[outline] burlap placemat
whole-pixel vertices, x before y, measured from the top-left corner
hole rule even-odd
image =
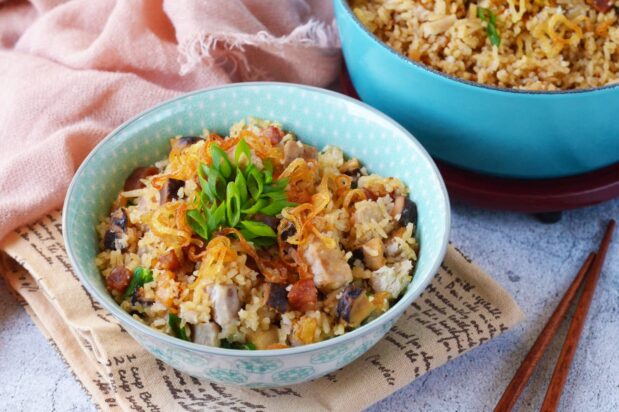
[[[6,238],[1,248],[8,254],[1,259],[0,272],[17,294],[23,298],[28,312],[44,334],[52,340],[97,407],[107,410],[169,411],[174,410],[267,410],[272,411],[307,410],[360,410],[387,396],[426,372],[495,337],[520,321],[524,315],[510,295],[459,251],[451,246],[439,272],[425,292],[410,306],[385,338],[363,356],[347,367],[312,382],[279,389],[249,389],[221,385],[187,376],[171,368],[148,353],[122,329],[112,316],[93,300],[72,272],[62,241],[60,212],[56,212],[29,226],[19,229]]]

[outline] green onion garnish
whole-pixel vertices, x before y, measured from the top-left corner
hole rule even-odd
[[[133,295],[137,289],[141,287],[145,284],[153,281],[153,275],[151,270],[141,267],[137,267],[134,272],[129,285],[122,297],[123,301],[124,300]]]
[[[479,7],[477,9],[477,15],[482,21],[486,22],[486,32],[489,39],[492,44],[496,46],[500,46],[501,40],[498,32],[496,26],[496,18],[492,11],[487,8]]]
[[[173,332],[176,337],[186,341],[190,341],[186,333],[185,327],[181,327],[180,325],[181,321],[179,317],[176,315],[171,313],[169,314],[168,315],[168,323]]]
[[[249,342],[242,344],[244,343],[236,342],[231,342],[226,339],[221,339],[220,343],[220,347],[223,348],[229,349],[244,350],[256,350],[257,348],[254,343]]]
[[[253,164],[249,145],[242,138],[235,147],[234,166],[224,150],[215,143],[208,148],[212,159],[212,165],[201,164],[197,171],[200,188],[198,192],[196,208],[187,212],[187,223],[197,235],[208,241],[220,227],[238,227],[242,234],[256,245],[261,246],[273,244],[277,236],[274,230],[265,224],[246,219],[252,215],[259,214],[274,216],[281,212],[283,208],[297,205],[288,201],[286,193],[287,179],[273,180],[273,165],[270,159],[263,160],[263,170],[259,169]]]

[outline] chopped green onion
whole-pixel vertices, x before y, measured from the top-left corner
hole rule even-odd
[[[239,162],[241,159],[241,155],[245,155],[245,156],[247,160],[247,166],[251,166],[252,164],[252,160],[250,148],[244,139],[241,139],[237,144],[235,152],[235,162],[237,166],[239,166]]]
[[[206,203],[204,201],[203,195],[207,196],[211,202],[215,200],[215,195],[211,192],[208,184],[207,179],[208,166],[202,163],[198,168],[198,177],[200,185],[202,189],[201,196],[202,201],[206,207]]]
[[[212,144],[209,148],[209,152],[211,156],[213,167],[220,172],[223,177],[227,179],[232,175],[233,170],[232,165],[227,155],[223,149],[216,144]]]
[[[255,221],[241,221],[240,223],[243,228],[247,231],[251,233],[256,237],[276,237],[277,235],[270,226],[264,223]]]
[[[180,327],[181,320],[177,315],[170,313],[168,316],[168,323],[171,329],[176,337],[186,341],[190,341],[186,333],[185,327]]]
[[[477,15],[482,21],[486,22],[486,32],[489,39],[491,43],[495,46],[500,46],[501,40],[498,32],[496,26],[496,17],[493,12],[487,8],[479,7],[477,9]]]
[[[260,210],[268,205],[268,201],[267,200],[262,198],[263,199],[257,199],[259,200],[248,208],[242,210],[242,213],[246,215],[252,215],[258,213]]]
[[[207,222],[200,212],[195,209],[187,211],[186,218],[188,224],[194,232],[204,239],[207,240],[209,237],[209,230]]]
[[[287,200],[287,194],[282,191],[277,190],[279,191],[271,191],[263,193],[262,198],[267,198],[273,201],[283,200]]]
[[[235,180],[235,184],[239,192],[241,199],[241,204],[245,204],[247,200],[248,194],[247,186],[245,178],[242,173],[238,170],[237,169],[237,174]]]
[[[270,216],[274,216],[280,213],[284,208],[289,207],[293,207],[297,205],[296,203],[290,202],[286,200],[277,200],[262,209],[260,209],[260,213]]]
[[[211,165],[201,164],[197,172],[200,189],[197,193],[194,209],[188,211],[186,215],[187,223],[194,233],[208,241],[213,234],[222,226],[237,227],[247,239],[251,239],[257,246],[273,244],[276,237],[275,232],[269,227],[259,222],[244,220],[258,213],[271,216],[281,213],[282,209],[296,204],[288,201],[286,190],[288,179],[274,180],[273,173],[274,167],[271,159],[263,159],[261,171],[252,161],[252,153],[250,147],[242,138],[237,144],[235,151],[234,167],[223,148],[214,143],[208,148],[212,160]],[[248,159],[246,166],[241,167],[240,163],[244,163],[243,156]]]
[[[234,182],[229,182],[227,186],[226,199],[226,215],[228,223],[230,227],[234,227],[238,224],[240,220],[241,206],[241,199],[239,191]]]
[[[225,198],[226,180],[217,170],[213,168],[209,168],[207,172],[208,182],[208,186],[210,193],[210,198],[222,200]]]
[[[221,339],[220,343],[220,347],[222,348],[240,350],[257,350],[256,345],[250,342],[245,343],[235,342],[230,342],[229,340],[225,339]]]
[[[264,181],[266,185],[272,183],[273,173],[273,165],[271,159],[267,159],[263,161],[263,165],[264,169],[263,172],[265,177]]]
[[[151,270],[141,267],[137,267],[134,272],[129,285],[122,297],[123,301],[124,300],[133,295],[137,289],[141,287],[145,284],[153,281],[153,275]]]
[[[212,211],[209,216],[207,224],[211,232],[214,232],[216,229],[225,224],[226,216],[226,204],[222,202],[218,207],[215,203],[212,207]]]
[[[247,175],[247,187],[249,192],[254,200],[258,199],[262,193],[264,185],[261,172],[253,165],[248,167],[246,171]]]

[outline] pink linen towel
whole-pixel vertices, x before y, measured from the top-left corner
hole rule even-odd
[[[275,80],[325,86],[334,81],[339,70],[339,45],[333,21],[330,0],[58,0],[0,1],[0,239],[16,227],[34,220],[61,205],[70,179],[82,160],[101,138],[127,119],[155,104],[188,91],[224,83],[252,80]]]

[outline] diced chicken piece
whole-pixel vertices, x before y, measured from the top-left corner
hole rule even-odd
[[[294,160],[298,158],[302,158],[308,160],[316,158],[316,149],[312,147],[303,145],[302,143],[294,140],[288,140],[284,145],[284,167],[286,167]]]
[[[372,270],[376,270],[385,265],[384,248],[383,242],[380,238],[376,237],[367,242],[362,248],[363,254],[363,259],[365,264],[368,268]]]
[[[369,222],[373,220],[376,222],[380,222],[386,218],[389,218],[384,213],[379,204],[373,201],[360,201],[355,206],[355,211],[353,217],[355,223]]]
[[[374,197],[382,197],[388,194],[391,195],[407,195],[407,190],[403,183],[399,179],[391,177],[384,177],[374,174],[371,175],[358,177],[358,188],[366,190]]]
[[[388,292],[392,298],[397,298],[410,282],[411,278],[410,273],[412,269],[412,264],[408,259],[390,266],[384,266],[373,272],[370,281],[371,287],[377,292]]]
[[[392,234],[385,242],[385,255],[388,257],[394,257],[400,254],[401,250],[400,243],[401,239],[405,232],[405,228],[401,227],[392,233]]]
[[[220,328],[213,322],[205,323],[204,321],[193,326],[193,342],[204,345],[216,347],[220,346],[220,342],[219,335]]]
[[[423,30],[424,37],[434,36],[445,32],[451,28],[458,18],[454,15],[450,15],[448,16],[442,17],[436,20],[423,23],[420,28]]]
[[[329,173],[335,175],[339,174],[339,169],[344,163],[344,159],[343,152],[338,148],[331,146],[326,146],[318,155],[319,164],[324,173]]]
[[[387,238],[390,232],[396,228],[397,224],[389,213],[388,203],[380,197],[377,201],[366,200],[355,203],[355,210],[353,216],[353,221],[356,233],[356,241],[360,244],[365,243],[376,237]]]
[[[329,249],[321,240],[312,240],[304,252],[304,257],[306,261],[310,266],[314,278],[314,282],[319,289],[328,291],[336,289],[341,287],[352,281],[352,271],[346,260],[345,255],[341,249],[337,248]]]
[[[240,303],[236,287],[232,285],[223,285],[217,284],[209,287],[209,292],[214,313],[214,319],[221,327],[225,327],[239,318],[238,313],[240,309]]]

